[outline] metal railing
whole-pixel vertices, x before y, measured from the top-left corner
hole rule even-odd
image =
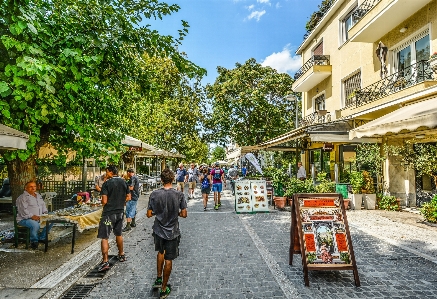
[[[353,14],[354,25],[360,20],[372,9],[382,0],[366,0],[357,8]]]
[[[322,6],[318,6],[320,7],[320,10],[315,14],[317,15],[315,20],[313,22],[311,30],[308,30],[305,34],[303,38],[304,40],[304,42],[317,26],[323,18],[324,16],[329,10],[337,0],[324,0]]]
[[[400,71],[389,76],[355,92],[354,96],[346,100],[345,108],[358,107],[385,97],[398,92],[402,90],[420,83],[427,80],[434,80],[433,72],[427,60],[423,60],[411,65]]]
[[[304,74],[312,67],[315,65],[329,65],[330,63],[330,56],[328,55],[314,55],[295,73],[294,78],[296,80],[298,79]]]
[[[299,123],[299,127],[303,127],[315,124],[327,123],[331,121],[331,116],[330,112],[326,112],[322,113],[317,111],[315,112],[314,112],[302,119],[301,119]]]

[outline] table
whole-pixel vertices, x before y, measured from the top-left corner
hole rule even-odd
[[[73,226],[72,242],[72,246],[71,253],[74,253],[74,246],[75,242],[76,228],[79,232],[83,232],[85,230],[97,227],[99,226],[99,224],[103,208],[98,206],[95,210],[83,215],[79,216],[59,216],[55,214],[41,215],[41,223],[47,225],[54,223],[60,223],[69,224]],[[48,249],[48,232],[46,229],[45,244],[45,253]]]
[[[0,210],[1,212],[5,212],[12,213],[12,197],[2,197],[4,198],[0,198]]]
[[[2,197],[4,198],[0,198],[0,203],[5,204],[12,204],[12,197]]]

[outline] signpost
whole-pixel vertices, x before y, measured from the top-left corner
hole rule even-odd
[[[342,194],[330,193],[328,194],[295,194],[293,202],[292,211],[290,237],[289,264],[292,265],[293,258],[293,254],[301,254],[304,276],[305,285],[309,287],[308,271],[333,270],[352,270],[354,275],[355,285],[360,287],[360,283],[355,258],[342,196]]]

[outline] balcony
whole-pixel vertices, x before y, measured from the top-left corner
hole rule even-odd
[[[404,90],[411,87],[434,80],[433,70],[432,70],[428,61],[419,61],[419,62],[370,85],[355,92],[353,96],[346,100],[346,104],[342,111],[351,108],[356,108],[379,100],[384,98],[384,102],[389,102],[389,97],[396,93],[396,98],[400,98],[400,93]],[[430,85],[437,84],[437,82],[433,82],[430,84],[426,84],[422,87],[418,88],[418,90],[422,90]],[[345,116],[343,112],[341,116]]]
[[[371,43],[375,42],[418,11],[433,0],[366,0],[358,7],[354,14],[354,20],[355,24],[349,31],[350,41],[355,42],[364,42]]]
[[[332,67],[330,64],[330,55],[314,55],[298,70],[294,76],[295,81],[292,87],[293,91],[298,92],[306,92],[315,86],[328,77],[332,74]]]
[[[326,112],[326,110],[321,110],[312,113],[301,120],[300,119],[299,127],[304,127],[312,125],[317,124],[327,123],[331,121],[331,117],[330,112]]]

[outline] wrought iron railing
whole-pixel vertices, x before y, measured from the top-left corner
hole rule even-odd
[[[355,24],[361,19],[374,7],[382,0],[366,0],[359,6],[358,7],[353,14],[353,16],[354,24]]]
[[[319,6],[320,8],[320,10],[319,11],[315,13],[316,17],[311,25],[311,30],[308,30],[305,34],[303,39],[306,40],[310,34],[311,34],[315,27],[317,27],[317,26],[323,18],[323,17],[329,10],[337,0],[325,0],[324,2],[323,0],[323,5]]]
[[[329,65],[330,63],[330,56],[328,55],[314,55],[295,73],[294,78],[296,80],[298,79],[304,74],[312,67],[315,65]]]
[[[427,80],[434,80],[433,72],[428,61],[424,60],[425,61],[420,61],[404,69],[385,78],[359,90],[355,91],[354,96],[346,100],[345,108],[358,107],[385,97]]]
[[[331,117],[330,112],[328,112],[324,111],[324,113],[316,111],[316,112],[311,113],[311,114],[300,120],[299,126],[302,127],[308,126],[310,125],[317,124],[326,123],[331,121]]]

